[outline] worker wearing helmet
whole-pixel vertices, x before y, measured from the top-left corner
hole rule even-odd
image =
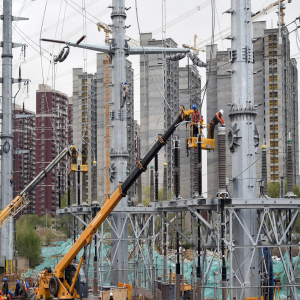
[[[9,290],[7,296],[7,300],[12,300],[12,295],[11,290]]]
[[[200,112],[198,110],[196,105],[194,103],[193,107],[194,113],[193,111],[192,117],[192,121],[191,125],[193,126],[193,137],[197,137],[197,136],[199,132],[198,128],[198,124],[200,121],[200,126],[202,127],[203,122],[203,118],[202,113],[200,116]]]
[[[7,279],[5,278],[3,278],[2,288],[2,292],[4,296],[7,296],[9,288],[8,287]]]
[[[15,296],[19,296],[20,292],[20,281],[18,280],[16,285],[15,292]]]
[[[213,139],[214,139],[214,134],[215,126],[220,123],[221,125],[225,126],[225,122],[222,116],[223,116],[224,112],[222,108],[220,111],[216,113],[216,114],[211,120],[210,125],[209,123],[210,127],[210,138]]]
[[[4,300],[5,298],[5,297],[0,289],[0,300]]]

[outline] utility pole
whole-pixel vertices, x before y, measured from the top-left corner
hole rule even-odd
[[[110,105],[110,130],[111,134],[110,153],[110,165],[109,169],[110,179],[110,190],[111,194],[115,191],[121,181],[122,183],[128,174],[127,163],[129,156],[127,145],[127,115],[126,102],[122,95],[123,85],[126,80],[126,57],[129,55],[141,55],[166,53],[170,54],[185,53],[189,53],[189,49],[181,48],[149,47],[129,46],[128,42],[125,38],[125,31],[127,27],[125,23],[126,19],[126,11],[130,9],[125,7],[125,0],[112,0],[112,11],[111,15],[112,23],[111,27],[112,31],[112,38],[109,45],[105,44],[80,44],[84,37],[76,42],[64,42],[69,46],[107,53],[112,57],[111,64],[112,84],[111,89],[113,102]],[[117,286],[119,282],[128,283],[128,226],[124,225],[127,215],[118,213],[116,214],[112,213],[112,217],[116,228],[116,233],[113,229],[111,233],[112,241],[112,257],[114,257],[112,264],[111,281],[113,286]],[[128,206],[128,199],[125,195],[117,206],[120,208]],[[63,42],[47,39],[42,39],[43,41],[54,42]],[[183,54],[180,59],[186,57]]]
[[[3,21],[2,61],[2,79],[1,77],[2,85],[2,111],[1,116],[2,118],[1,139],[1,205],[0,210],[8,205],[13,199],[13,193],[12,186],[14,178],[12,178],[12,162],[13,148],[12,111],[12,83],[20,81],[12,79],[12,48],[24,46],[23,44],[12,43],[12,21],[23,20],[28,20],[27,18],[15,17],[12,16],[12,0],[3,0],[3,15],[0,16]],[[0,233],[0,256],[6,256],[6,260],[9,260],[10,268],[13,266],[11,265],[13,257],[13,220],[7,223]]]
[[[230,12],[231,16],[232,39],[231,56],[232,106],[230,115],[232,126],[236,126],[238,133],[238,141],[233,148],[232,161],[233,191],[233,197],[241,199],[242,202],[248,199],[256,199],[256,180],[255,152],[254,133],[256,112],[254,106],[253,81],[253,57],[252,34],[251,9],[251,0],[239,1],[241,0],[232,0]],[[235,241],[233,242],[237,248],[234,251],[236,259],[233,260],[233,270],[239,270],[239,278],[242,278],[245,289],[237,289],[237,298],[250,297],[258,297],[258,291],[247,286],[259,286],[258,275],[259,271],[258,266],[258,253],[257,249],[252,260],[252,249],[246,247],[238,248],[238,246],[243,246],[251,244],[250,240],[236,218],[233,224]],[[257,209],[241,209],[238,214],[239,218],[243,220],[245,227],[247,227],[252,238],[256,241],[257,223]],[[231,287],[240,287],[241,284],[235,276],[231,283]],[[246,271],[251,263],[251,272]]]

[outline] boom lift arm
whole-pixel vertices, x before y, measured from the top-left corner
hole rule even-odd
[[[29,193],[35,189],[36,187],[47,175],[65,156],[67,154],[71,155],[72,148],[77,151],[76,147],[72,145],[67,147],[36,177],[33,180],[18,196],[16,196],[10,204],[0,212],[0,229],[6,224],[17,214],[24,208],[28,205],[30,201],[29,201],[27,197]]]
[[[154,157],[165,144],[176,129],[178,124],[187,119],[193,112],[193,110],[186,111],[182,105],[179,115],[173,123],[164,134],[159,136],[156,142],[143,159],[139,161],[138,165],[126,179],[123,183],[120,183],[117,189],[107,201],[99,212],[83,232],[71,248],[65,255],[54,269],[54,273],[50,268],[45,268],[40,274],[39,297],[41,299],[46,299],[52,296],[61,299],[65,299],[84,298],[84,295],[75,289],[74,288],[83,260],[84,254],[80,259],[76,272],[72,279],[72,282],[65,276],[66,270],[72,263],[72,261],[83,248],[92,242],[92,238],[96,231],[121,200],[127,193],[130,188],[136,180],[146,169],[148,165]]]

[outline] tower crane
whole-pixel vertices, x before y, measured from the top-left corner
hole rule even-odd
[[[181,45],[183,46],[181,47],[186,48],[193,50],[193,53],[197,55],[199,55],[200,50],[201,52],[205,52],[205,50],[203,49],[197,48],[197,42],[196,44],[197,36],[195,33],[194,38],[194,46],[190,46],[186,44]]]
[[[276,1],[271,4],[265,8],[253,14],[252,15],[252,21],[253,21],[261,17],[269,12],[278,6],[278,1]],[[280,5],[281,22],[281,26],[284,26],[284,13],[285,7],[286,9],[285,2],[290,3],[293,1],[291,0],[280,0],[281,6]],[[198,47],[192,47],[188,45],[184,45],[187,46],[184,48],[188,48],[190,49],[194,48],[197,50],[206,52],[205,51],[204,49],[199,48],[199,46],[208,44],[209,43],[211,38],[208,38],[198,44]],[[215,42],[221,39],[222,39],[221,34],[224,36],[226,34],[230,31],[230,27],[228,27],[220,32],[220,33],[215,34]],[[230,13],[233,11],[230,9],[224,12],[225,13]]]
[[[265,8],[259,11],[252,15],[252,21],[253,21],[263,15],[267,14],[268,11],[278,6],[279,2],[277,1],[269,5]],[[291,3],[293,1],[291,0],[280,0],[280,5],[279,9],[281,18],[281,24],[279,25],[283,26],[285,25],[284,20],[284,10],[286,9],[285,2]]]

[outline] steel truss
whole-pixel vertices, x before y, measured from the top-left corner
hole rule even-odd
[[[170,235],[178,232],[182,243],[186,242],[190,244],[193,251],[193,255],[191,279],[192,292],[195,300],[195,294],[197,282],[196,273],[196,260],[201,254],[201,290],[203,299],[209,290],[213,293],[215,299],[221,299],[222,289],[226,288],[227,296],[231,299],[244,299],[246,289],[254,290],[266,299],[270,291],[270,255],[266,255],[267,251],[271,254],[276,248],[283,266],[285,282],[281,282],[281,287],[291,299],[298,299],[297,290],[300,286],[298,277],[300,262],[300,246],[292,240],[292,232],[299,214],[300,206],[300,199],[267,199],[263,198],[250,200],[234,199],[214,199],[194,198],[150,203],[148,207],[140,206],[115,209],[113,214],[125,213],[124,227],[119,231],[111,215],[97,232],[97,245],[98,253],[97,270],[99,286],[110,284],[110,276],[112,271],[123,272],[123,269],[113,270],[114,261],[118,250],[119,242],[113,244],[117,251],[107,250],[113,241],[110,232],[114,234],[120,242],[126,223],[129,231],[128,242],[132,244],[128,254],[129,265],[128,270],[129,276],[128,281],[133,284],[133,289],[144,288],[150,289],[153,295],[158,278],[163,281],[169,279],[170,264],[157,264],[155,257],[157,246],[163,244],[163,234],[167,235],[167,245],[171,242]],[[57,211],[57,215],[63,219],[78,234],[82,233],[78,225],[87,226],[92,216],[92,206],[71,206]],[[250,234],[250,229],[243,218],[241,212],[246,209],[257,209],[257,230],[255,238]],[[227,287],[222,287],[221,272],[222,265],[221,244],[221,233],[222,227],[225,232],[224,238],[227,269]],[[249,286],[250,277],[253,276],[251,267],[254,257],[258,257],[260,268],[260,286]],[[251,243],[246,245],[240,244],[234,235],[234,224],[239,224]],[[198,254],[197,244],[198,238],[194,232],[199,218],[201,226],[201,250]],[[243,248],[248,249],[248,256],[242,261],[238,261],[234,251]],[[218,265],[218,271],[214,273],[214,279],[209,275],[213,265],[216,261]],[[221,222],[221,201],[224,201],[224,222]],[[72,215],[76,221],[71,224],[65,219],[66,215]],[[191,221],[188,228],[183,225],[188,217]],[[87,215],[87,222],[83,221],[82,215]],[[207,218],[203,217],[202,211],[207,212]],[[88,277],[92,278],[94,273],[89,272]],[[241,272],[241,268],[247,269],[245,273]],[[171,254],[162,252],[162,256]],[[163,232],[166,224],[167,231]],[[242,293],[238,293],[239,289],[242,289]]]

